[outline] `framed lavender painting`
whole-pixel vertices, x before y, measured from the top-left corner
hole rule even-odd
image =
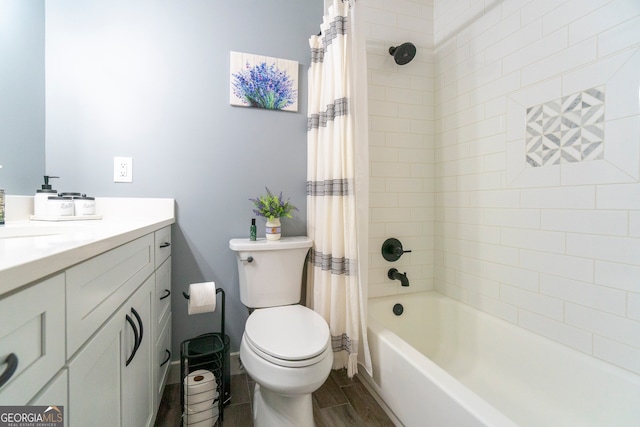
[[[298,108],[298,62],[289,60],[232,51],[230,55],[230,104],[234,106],[252,107],[297,112]]]

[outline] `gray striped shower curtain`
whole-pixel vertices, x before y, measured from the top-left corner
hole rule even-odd
[[[314,241],[307,271],[307,305],[322,315],[329,324],[334,354],[334,369],[346,368],[350,378],[358,372],[358,363],[370,372],[371,368],[366,333],[368,210],[368,157],[366,95],[366,68],[365,47],[355,33],[357,25],[355,21],[356,1],[334,0],[323,20],[320,35],[310,37],[311,63],[308,73],[309,81],[307,142],[308,146],[307,185],[307,233]]]

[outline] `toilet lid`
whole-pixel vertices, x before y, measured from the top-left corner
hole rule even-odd
[[[268,355],[281,360],[298,361],[312,358],[322,353],[330,345],[330,333],[326,321],[317,313],[312,310],[300,305],[287,306],[258,309],[251,314],[246,322],[244,335],[253,347]]]

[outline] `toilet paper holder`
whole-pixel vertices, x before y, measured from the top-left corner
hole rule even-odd
[[[206,333],[182,342],[181,347],[181,409],[185,410],[184,378],[194,369],[207,369],[213,372],[218,382],[218,396],[215,402],[217,406],[217,415],[222,422],[223,418],[223,407],[229,403],[231,398],[230,388],[229,339],[225,334],[225,293],[223,289],[216,287],[216,296],[220,295],[219,304],[214,312],[220,310],[220,332]],[[186,292],[182,292],[184,298],[190,301],[190,295]]]
[[[225,294],[222,288],[216,288],[216,295],[221,293],[221,333],[223,337],[225,333]],[[182,293],[184,298],[188,300],[190,300],[190,295],[187,293],[183,291]]]

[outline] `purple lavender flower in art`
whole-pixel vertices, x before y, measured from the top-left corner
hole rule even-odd
[[[286,71],[276,68],[276,64],[267,65],[266,61],[252,67],[247,63],[245,69],[237,73],[232,74],[233,79],[232,84],[233,92],[244,103],[254,107],[280,110],[293,104],[297,95],[297,91],[293,87],[294,82]]]

